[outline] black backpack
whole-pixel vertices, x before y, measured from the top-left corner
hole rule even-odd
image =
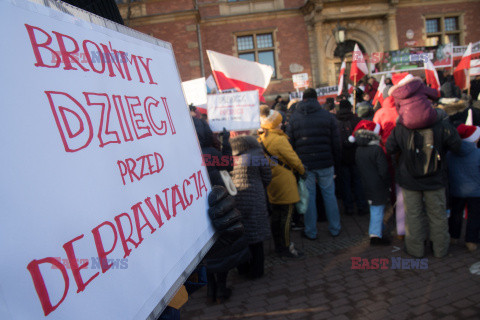
[[[432,128],[425,128],[427,129],[411,130],[410,134],[408,138],[405,160],[406,167],[411,176],[415,178],[428,177],[437,174],[441,167],[441,157],[434,144],[434,133]]]

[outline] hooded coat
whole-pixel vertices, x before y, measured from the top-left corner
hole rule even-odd
[[[323,109],[316,99],[311,98],[302,101],[297,105],[296,110],[292,115],[286,130],[293,148],[300,158],[302,163],[306,166],[308,170],[327,168],[339,164],[341,153],[341,148],[340,139],[337,121],[334,115]]]
[[[383,150],[380,146],[380,136],[372,131],[361,129],[354,132],[356,146],[358,147],[355,154],[356,164],[360,172],[364,194],[370,205],[384,205],[389,201],[390,193],[390,177],[388,169],[388,164],[386,156]]]
[[[452,196],[461,198],[480,197],[480,149],[477,148],[474,143],[470,142],[462,141],[460,151],[458,155],[450,152],[447,155],[450,192]]]
[[[266,188],[272,179],[272,175],[270,167],[261,147],[255,138],[251,136],[241,136],[231,139],[232,153],[236,158],[232,174],[232,179],[237,189],[237,195],[235,196],[236,208],[240,210],[245,228],[245,234],[249,244],[253,244],[267,240],[270,236],[271,232],[268,215],[266,193]]]
[[[480,126],[480,110],[474,107],[469,107],[469,103],[465,100],[460,100],[456,98],[443,98],[439,100],[438,108],[439,108],[445,111],[449,117],[450,120],[455,127],[462,123],[464,124],[468,116],[468,112],[471,108],[472,112],[472,125]]]
[[[288,169],[281,165],[277,164],[272,167],[272,179],[267,188],[268,197],[271,204],[293,204],[300,201],[296,179],[292,170]],[[305,173],[305,169],[300,159],[292,148],[285,133],[279,129],[269,129],[261,133],[259,137],[260,142],[262,142],[268,152],[290,168],[302,175]]]
[[[250,254],[247,241],[242,229],[242,234],[230,243],[223,240],[220,231],[220,237],[208,252],[205,259],[209,272],[226,272],[249,259]],[[223,140],[223,154],[213,146],[214,142],[213,134],[209,126],[204,120],[192,117],[204,158],[207,154],[209,158],[218,157],[221,159],[222,155],[231,156],[231,148],[228,139]],[[212,186],[218,185],[225,186],[220,174],[219,170],[227,170],[232,167],[225,165],[218,161],[215,166],[207,165],[207,170]]]
[[[402,84],[398,84],[392,87],[388,91],[389,95],[393,96],[399,117],[397,121],[409,129],[418,129],[430,127],[435,122],[437,117],[435,112],[429,99],[439,99],[438,90],[430,88],[424,84],[421,78],[415,77]]]
[[[231,171],[232,167],[230,161],[224,162],[220,161],[223,156],[230,159],[231,153],[231,147],[227,139],[224,139],[222,143],[222,151],[221,151],[214,147],[214,136],[208,124],[204,120],[193,117],[193,120],[197,135],[200,145],[205,162],[212,164],[213,165],[207,165],[207,170],[212,185],[218,185],[225,186],[219,171],[222,170]]]
[[[382,142],[385,146],[387,140],[396,124],[396,122],[398,115],[396,108],[394,98],[391,96],[389,96],[383,100],[382,107],[374,114],[373,121],[381,126],[381,136]]]

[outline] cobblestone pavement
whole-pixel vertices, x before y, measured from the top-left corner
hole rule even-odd
[[[368,240],[368,217],[342,217],[343,230],[340,236],[333,238],[329,236],[325,222],[319,223],[319,239],[313,242],[300,237],[300,231],[291,232],[295,245],[306,253],[306,259],[299,261],[284,261],[274,255],[272,242],[265,243],[266,259],[265,277],[255,280],[243,279],[234,269],[229,273],[228,284],[233,290],[232,296],[225,304],[207,304],[205,287],[193,294],[180,313],[183,319],[352,319],[480,319],[480,275],[475,275],[470,272],[470,267],[480,261],[480,250],[470,254],[462,244],[451,246],[449,255],[441,259],[435,258],[427,248],[426,259],[415,269],[406,269],[411,261],[411,257],[404,253],[402,241],[395,238],[391,246],[381,247],[370,247]],[[388,259],[387,269],[367,270],[352,269],[352,257],[359,257],[363,259]],[[392,269],[392,263],[400,264],[401,269]],[[363,266],[363,260],[358,265]]]

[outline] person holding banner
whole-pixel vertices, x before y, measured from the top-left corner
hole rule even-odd
[[[296,179],[293,172],[296,172],[303,176],[306,172],[304,167],[300,159],[295,152],[289,142],[287,136],[280,128],[282,124],[282,117],[279,112],[272,110],[266,105],[260,106],[261,124],[261,128],[259,131],[259,141],[265,153],[270,160],[272,165],[272,180],[267,188],[267,192],[269,200],[272,205],[271,226],[275,246],[275,250],[280,257],[296,259],[303,257],[303,253],[297,250],[290,241],[290,224],[294,204],[300,201]]]
[[[222,303],[231,296],[231,289],[226,287],[228,271],[233,268],[249,259],[250,255],[247,245],[246,237],[242,236],[232,243],[227,247],[218,245],[216,249],[211,249],[206,259],[207,267],[207,298],[208,302],[213,302]],[[221,159],[225,156],[231,159],[231,147],[229,141],[229,133],[224,130],[222,134],[222,152],[214,148],[213,143],[214,139],[213,134],[208,124],[203,120],[192,117],[200,144],[202,150],[204,165],[206,165],[210,180],[212,185],[225,187],[225,184],[220,173],[220,170],[232,171],[232,167],[230,161],[223,165]],[[233,211],[235,207],[234,200],[225,204]]]

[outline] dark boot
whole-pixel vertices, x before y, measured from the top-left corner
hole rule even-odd
[[[212,303],[216,302],[216,291],[217,287],[216,285],[215,274],[213,273],[207,273],[207,303]]]
[[[221,303],[223,303],[230,298],[232,291],[231,289],[226,287],[227,274],[229,274],[227,272],[223,273],[224,272],[220,273],[217,273],[216,292],[216,302],[220,304]]]

